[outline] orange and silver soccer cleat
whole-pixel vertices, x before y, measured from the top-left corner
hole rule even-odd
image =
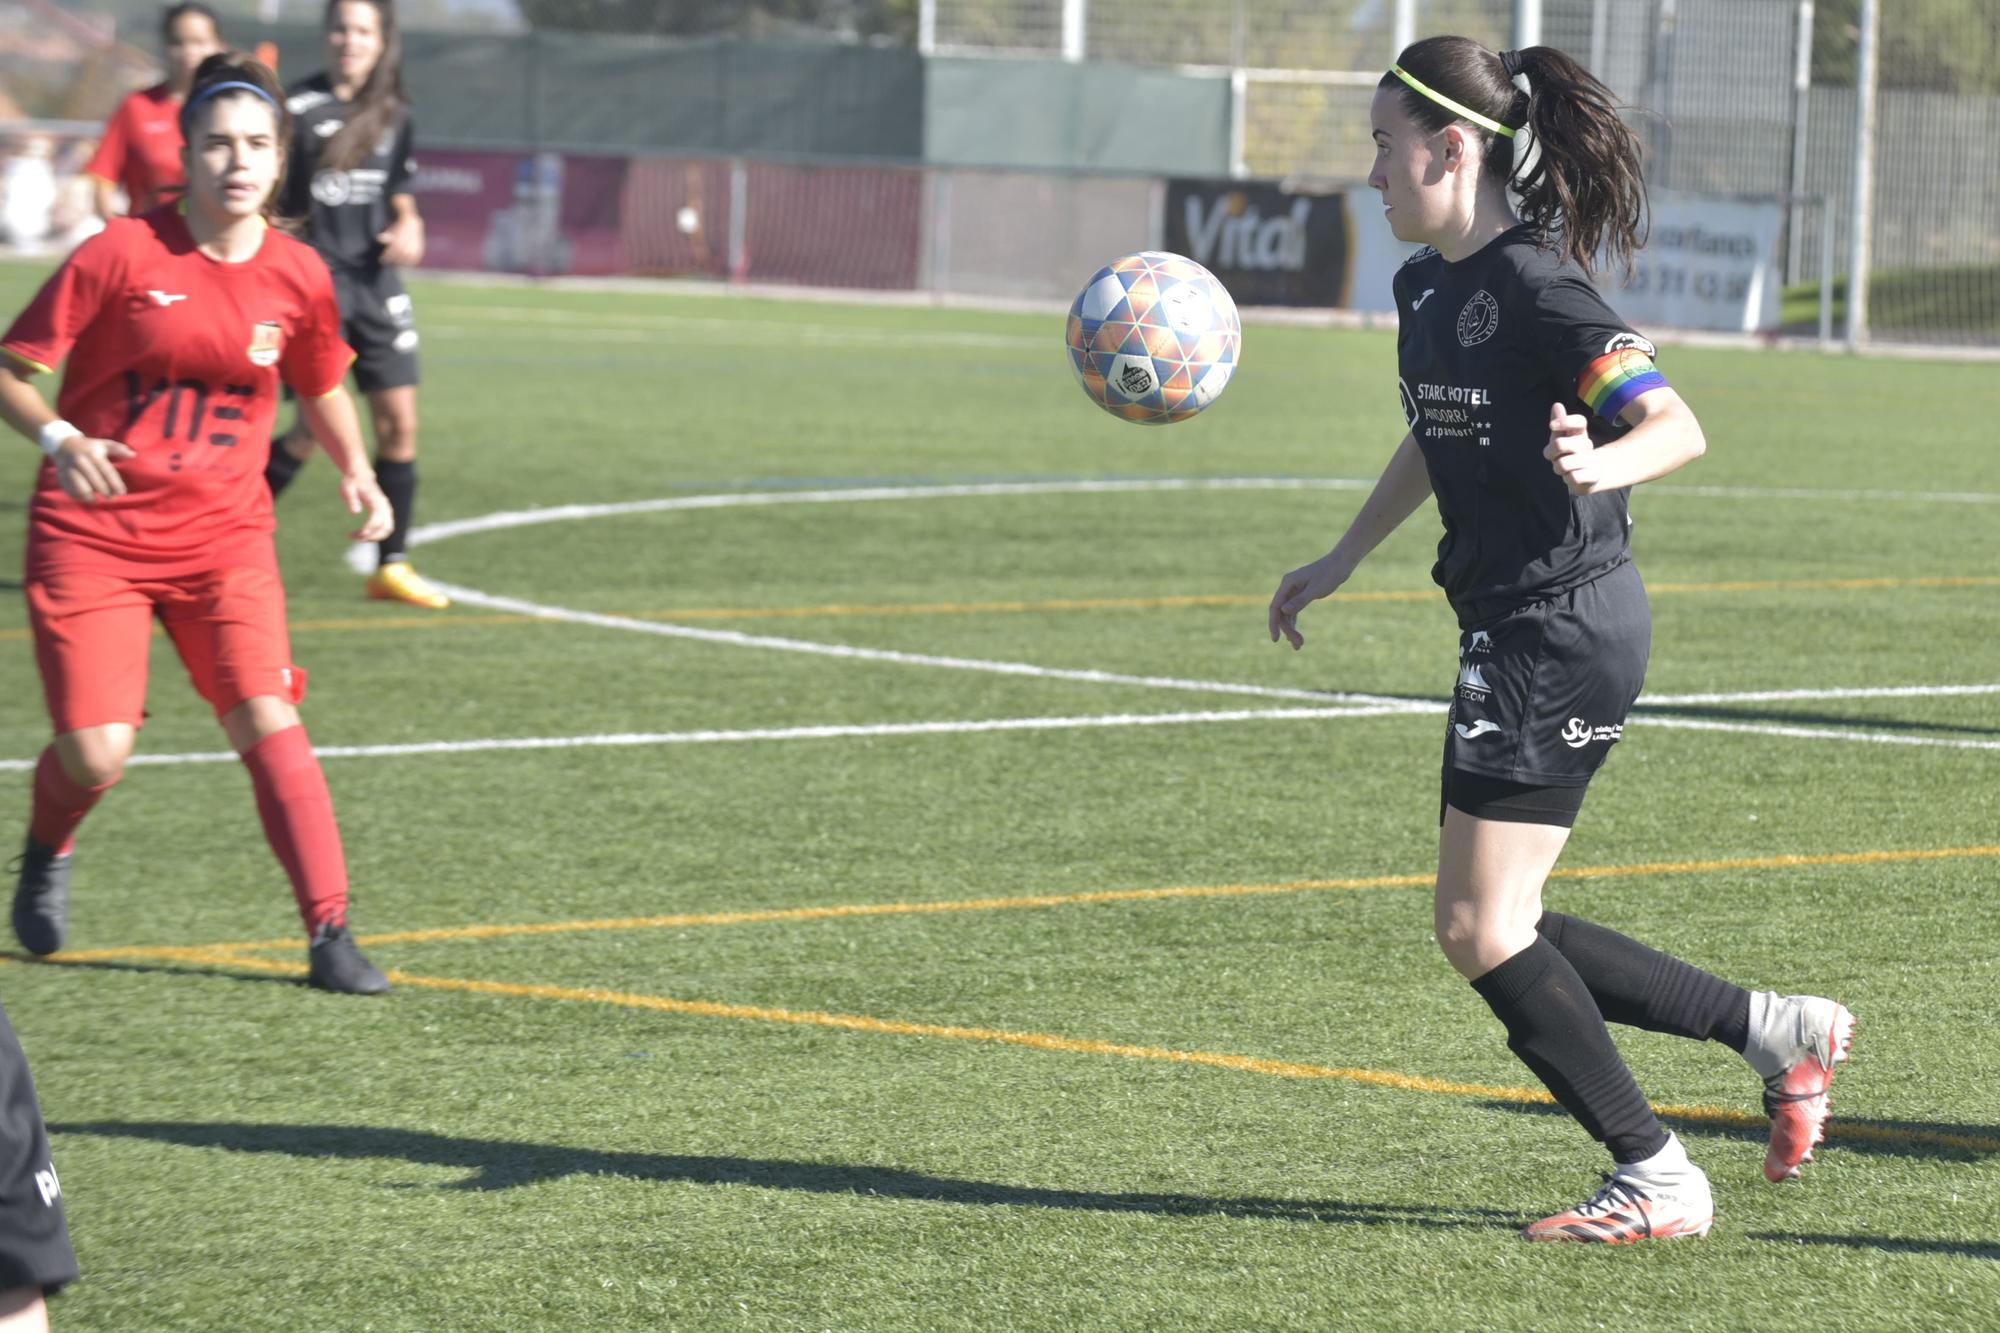
[[[398,560],[384,564],[366,581],[366,592],[369,599],[398,601],[431,609],[444,609],[450,605],[449,597],[415,572],[407,562]]]
[[[1588,1200],[1568,1210],[1531,1224],[1522,1232],[1523,1238],[1532,1241],[1622,1244],[1651,1239],[1700,1238],[1708,1235],[1713,1223],[1713,1203],[1707,1176],[1691,1164],[1668,1185],[1622,1173],[1606,1176],[1604,1186]]]
[[[1854,1026],[1853,1014],[1837,1002],[1815,996],[1758,996],[1764,1001],[1762,1033],[1753,1035],[1753,1044],[1761,1048],[1753,1065],[1777,1070],[1765,1076],[1764,1108],[1772,1123],[1764,1172],[1769,1181],[1778,1182],[1799,1176],[1801,1165],[1813,1160],[1813,1148],[1822,1141],[1829,1108],[1829,1091],[1837,1064],[1848,1060]]]

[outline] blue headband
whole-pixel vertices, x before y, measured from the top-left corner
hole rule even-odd
[[[275,111],[279,104],[263,89],[254,84],[240,81],[229,81],[211,84],[196,93],[185,105],[179,118],[184,128],[189,123],[194,112],[202,102],[221,93],[231,91],[242,91],[250,93],[272,106]]]

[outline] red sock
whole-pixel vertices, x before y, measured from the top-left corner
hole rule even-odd
[[[293,726],[265,737],[241,756],[250,776],[266,837],[287,875],[309,936],[323,924],[345,922],[348,884],[341,840],[328,788],[303,726]]]
[[[58,854],[68,853],[73,847],[76,829],[88,813],[117,780],[94,787],[79,786],[63,769],[54,746],[44,748],[35,770],[31,811],[30,836],[34,841],[55,849]]]

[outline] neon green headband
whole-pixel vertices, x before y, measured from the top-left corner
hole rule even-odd
[[[1469,108],[1424,84],[1397,65],[1391,65],[1390,71],[1416,92],[1442,106],[1468,121],[1508,138],[1515,137],[1516,129],[1502,124]]]

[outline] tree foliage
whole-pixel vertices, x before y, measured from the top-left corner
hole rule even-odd
[[[2000,0],[1879,0],[1881,13],[1877,59],[1881,89],[1934,91],[1992,95],[2000,94]],[[1839,86],[1854,84],[1858,62],[1860,0],[1818,0],[1814,12],[1812,77],[1815,84]]]

